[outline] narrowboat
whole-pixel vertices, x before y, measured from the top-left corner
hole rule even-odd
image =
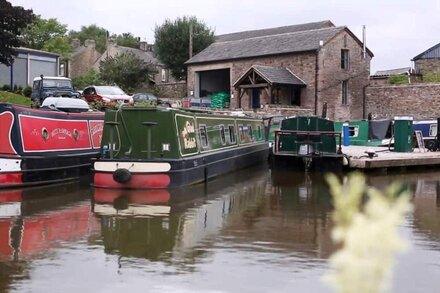
[[[335,130],[342,133],[343,129],[343,124],[348,122],[349,132],[349,145],[366,146],[389,146],[393,144],[392,123],[392,119],[385,119],[373,120],[369,120],[356,120],[345,122],[335,122]]]
[[[284,119],[281,123],[280,130],[275,131],[275,140],[274,151],[271,161],[273,168],[286,167],[290,169],[310,170],[319,171],[337,171],[342,169],[344,156],[342,152],[341,143],[341,133],[335,130],[333,121],[323,118],[315,116],[298,116]]]
[[[439,145],[437,138],[437,124],[438,124],[436,119],[427,119],[425,120],[419,120],[413,121],[413,127],[414,131],[420,131],[422,135],[425,147],[429,150],[434,151],[438,150],[440,146]]]
[[[106,110],[102,143],[102,157],[94,162],[94,187],[131,189],[154,188],[166,188],[193,184],[206,181],[210,178],[268,160],[269,145],[264,136],[264,125],[261,119],[214,114],[211,112],[158,107],[121,107],[117,110]]]
[[[104,114],[99,112],[88,112],[88,104],[81,99],[65,98],[47,98],[40,109],[36,109],[4,103],[0,103],[0,188],[20,187],[53,183],[74,179],[91,171],[91,159],[98,157],[102,134]]]

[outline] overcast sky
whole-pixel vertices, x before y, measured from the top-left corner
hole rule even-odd
[[[154,43],[154,27],[163,23],[165,19],[174,19],[180,16],[194,16],[203,21],[218,34],[282,26],[326,20],[331,20],[336,26],[346,26],[362,41],[362,26],[365,25],[367,30],[367,46],[375,54],[371,66],[372,75],[376,70],[390,69],[411,66],[411,58],[440,42],[440,0],[371,0],[367,1],[349,0],[216,0],[164,0],[160,1],[140,0],[8,0],[14,5],[22,6],[45,18],[57,18],[60,23],[67,24],[69,29],[78,30],[83,26],[95,24],[117,34],[129,32],[150,43]]]

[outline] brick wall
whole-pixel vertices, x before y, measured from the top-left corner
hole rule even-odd
[[[395,116],[411,116],[415,119],[418,119],[434,117],[440,117],[440,84],[436,83],[437,84],[420,84],[393,86],[384,86],[366,87],[366,113],[371,113],[378,118],[391,118]]]
[[[415,61],[415,68],[416,72],[421,74],[425,74],[429,72],[440,72],[440,59],[420,59]]]
[[[158,95],[159,97],[173,99],[178,99],[182,98],[186,96],[186,92],[187,86],[185,82],[177,82],[175,83],[165,83],[157,84],[155,85],[156,91],[155,91]]]

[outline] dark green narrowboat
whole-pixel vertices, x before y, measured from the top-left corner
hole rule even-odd
[[[117,110],[108,110],[105,115],[104,131],[101,145],[102,157],[94,163],[94,186],[110,188],[165,188],[192,184],[205,181],[210,178],[267,160],[269,149],[269,145],[265,138],[263,121],[259,119],[226,115],[218,115],[203,111],[192,111],[170,108],[122,107]]]
[[[293,169],[297,169],[323,171],[334,171],[342,169],[343,157],[341,146],[341,133],[335,130],[333,121],[323,118],[315,116],[299,116],[297,117],[292,117],[282,120],[280,130],[275,131],[274,153],[271,159],[274,167],[287,167]]]

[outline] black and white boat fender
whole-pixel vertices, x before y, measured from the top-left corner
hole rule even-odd
[[[128,169],[124,168],[117,168],[113,173],[113,179],[117,182],[123,184],[127,183],[131,180],[132,176],[131,172]]]

